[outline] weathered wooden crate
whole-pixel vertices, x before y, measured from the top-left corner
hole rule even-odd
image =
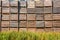
[[[35,32],[36,30],[36,28],[28,28],[28,31]]]
[[[28,20],[26,18],[26,14],[20,14],[19,16],[19,20]]]
[[[52,0],[44,0],[44,6],[52,6]]]
[[[25,1],[20,1],[20,2],[19,6],[24,7],[28,6],[26,4],[28,3]]]
[[[44,17],[45,20],[52,20],[53,16],[52,18],[52,14],[45,14]]]
[[[19,31],[27,31],[27,28],[19,28]]]
[[[36,20],[43,20],[44,16],[43,14],[36,14]]]
[[[28,6],[26,7],[31,8],[35,8],[35,1],[28,1],[27,4]]]
[[[53,21],[45,21],[45,27],[53,27]]]
[[[0,21],[1,19],[1,13],[0,15]]]
[[[2,18],[2,20],[9,20],[9,15],[5,14],[5,16],[3,13]]]
[[[36,27],[36,21],[27,21],[27,27]]]
[[[35,8],[35,13],[44,13],[44,9],[42,8]]]
[[[16,7],[11,7],[10,12],[13,13],[18,13],[18,8]]]
[[[37,28],[36,31],[39,32],[44,32],[44,29],[42,28]]]
[[[27,27],[27,21],[20,21],[19,23],[19,27]]]
[[[10,1],[8,0],[0,0],[3,1]]]
[[[60,21],[53,21],[53,27],[60,27]]]
[[[2,21],[1,23],[1,27],[9,27],[9,21]]]
[[[60,7],[53,7],[53,13],[60,13]]]
[[[36,1],[41,1],[39,0],[33,0]]]
[[[9,13],[9,8],[7,7],[2,7],[2,13]]]
[[[36,21],[36,27],[44,27],[44,21]]]
[[[19,13],[27,13],[27,9],[25,8],[20,8],[19,11]]]
[[[53,20],[60,20],[60,14],[53,14]]]
[[[10,20],[18,20],[18,14],[11,14],[10,16]]]
[[[44,1],[42,0],[37,1],[35,2],[35,6],[38,7],[44,6]]]
[[[36,20],[36,14],[27,14],[27,20]]]
[[[18,31],[18,28],[10,28],[10,31]]]
[[[10,6],[16,6],[17,8],[18,4],[18,1],[11,1],[10,4]]]
[[[60,0],[53,0],[53,7],[60,7]]]
[[[0,14],[1,12],[1,6],[0,8]]]
[[[2,6],[9,6],[9,1],[2,1]]]
[[[1,5],[1,0],[0,2],[0,7]]]
[[[5,32],[9,31],[9,28],[1,28],[1,32]]]
[[[27,13],[35,13],[35,8],[27,8]]]
[[[54,28],[54,32],[60,32],[60,28]]]
[[[52,13],[52,7],[45,7],[44,9],[44,13]]]
[[[18,27],[18,21],[10,21],[10,27]]]
[[[53,28],[45,28],[45,31],[48,32],[53,32],[54,31]]]

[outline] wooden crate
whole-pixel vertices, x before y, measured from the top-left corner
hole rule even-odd
[[[36,1],[41,1],[39,0],[33,0]]]
[[[53,23],[53,21],[45,21],[45,27],[52,27]]]
[[[8,0],[0,0],[3,1],[10,1]]]
[[[0,7],[1,5],[1,0],[0,2]]]
[[[1,27],[9,27],[9,21],[2,21],[1,23]]]
[[[35,13],[35,8],[27,8],[27,13]]]
[[[16,7],[11,7],[10,12],[13,13],[18,13],[18,8]]]
[[[19,11],[19,13],[27,13],[27,9],[25,8],[20,8]]]
[[[53,7],[60,7],[60,0],[53,0],[53,5],[54,3]]]
[[[60,13],[60,7],[53,7],[53,13]]]
[[[60,20],[60,14],[53,14],[53,20]]]
[[[44,13],[44,9],[42,8],[35,8],[35,13]]]
[[[36,27],[36,21],[27,21],[27,27]]]
[[[10,6],[16,6],[17,8],[18,4],[18,1],[11,1],[10,4]]]
[[[1,13],[0,15],[0,22],[1,20]]]
[[[1,6],[0,8],[0,14],[1,12]]]
[[[52,13],[52,7],[45,7],[44,9],[44,13]]]
[[[42,28],[37,28],[36,31],[39,32],[44,32],[44,29]]]
[[[10,21],[10,27],[18,27],[18,21]]]
[[[45,20],[52,20],[52,14],[45,14],[44,17]]]
[[[60,21],[53,21],[53,27],[60,27]]]
[[[19,28],[19,31],[27,31],[27,28]]]
[[[20,14],[19,16],[19,20],[28,20],[26,18],[26,14]]]
[[[9,1],[2,1],[2,6],[9,6]]]
[[[36,27],[44,27],[44,21],[36,21]]]
[[[19,26],[20,27],[27,27],[27,21],[20,21]]]
[[[28,6],[26,7],[31,8],[35,8],[35,1],[28,1],[27,4]]]
[[[45,31],[48,32],[53,32],[54,31],[53,28],[45,28]]]
[[[54,32],[60,32],[60,28],[54,28]]]
[[[40,7],[44,5],[44,1],[42,0],[38,0],[40,1],[36,1],[35,4],[36,7]]]
[[[52,0],[44,0],[44,6],[52,6]]]
[[[42,14],[36,14],[36,20],[43,20],[44,15]]]
[[[10,28],[10,31],[18,31],[18,28]]]
[[[28,3],[25,1],[20,1],[20,2],[19,6],[24,7],[28,6],[26,4]]]
[[[35,32],[36,30],[36,28],[28,28],[28,31]]]
[[[10,20],[18,20],[18,14],[11,14],[10,16]]]
[[[9,28],[1,28],[1,32],[5,32],[9,31]]]
[[[27,14],[27,20],[36,20],[36,14]]]
[[[2,13],[9,13],[9,8],[7,7],[2,7]]]
[[[5,14],[6,15],[2,14],[2,20],[9,20],[9,15]]]

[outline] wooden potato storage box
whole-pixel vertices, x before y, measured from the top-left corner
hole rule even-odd
[[[1,27],[9,27],[9,21],[2,21],[1,23]]]
[[[52,14],[45,14],[44,17],[45,20],[52,20],[53,17]]]
[[[1,6],[0,8],[0,14],[1,12]]]
[[[27,20],[36,20],[36,14],[27,14]]]
[[[9,13],[9,7],[2,7],[2,13]]]
[[[53,14],[53,20],[60,20],[60,14]]]
[[[8,8],[9,5],[9,1],[2,1],[2,6],[7,6]]]
[[[36,27],[36,21],[28,21],[27,23],[27,27]]]
[[[2,33],[3,32],[5,32],[9,31],[9,28],[1,28]]]
[[[27,8],[20,8],[19,11],[19,13],[27,13]]]
[[[10,20],[18,20],[18,14],[10,14]]]
[[[36,30],[36,28],[28,28],[28,31],[35,32]]]
[[[36,21],[36,27],[44,27],[44,21]]]
[[[19,20],[28,20],[26,18],[26,14],[19,14]]]
[[[18,4],[18,1],[10,1],[10,6],[16,6],[17,8]]]
[[[9,20],[9,15],[7,14],[2,14],[2,20]]]
[[[13,13],[18,13],[18,8],[16,7],[11,7],[10,12]]]
[[[53,25],[53,21],[45,21],[45,27],[52,27]]]
[[[18,28],[10,28],[10,31],[18,31]]]
[[[27,31],[27,28],[19,28],[19,31]]]
[[[10,27],[18,27],[18,21],[10,21]]]
[[[36,31],[39,32],[44,32],[44,29],[42,28],[37,28]]]
[[[19,27],[27,27],[27,21],[20,21],[19,23]]]
[[[44,16],[43,14],[36,14],[36,20],[43,20]]]

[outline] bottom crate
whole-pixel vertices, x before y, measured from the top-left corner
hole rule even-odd
[[[28,31],[35,32],[36,30],[36,28],[28,28]]]
[[[9,28],[1,28],[2,33],[3,32],[5,32],[9,31]]]
[[[54,31],[53,28],[45,28],[45,32],[53,32]]]
[[[18,31],[18,28],[10,28],[10,31]]]
[[[60,28],[54,28],[54,32],[60,32]]]
[[[37,28],[37,30],[35,31],[40,32],[44,32],[44,29],[42,28]]]
[[[19,28],[19,31],[27,31],[27,28]]]

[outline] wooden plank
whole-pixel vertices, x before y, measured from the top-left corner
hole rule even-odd
[[[10,28],[10,31],[18,31],[18,28]]]
[[[35,32],[36,30],[36,28],[28,28],[28,31]]]
[[[27,31],[27,28],[19,28],[19,31]]]
[[[53,32],[54,31],[53,28],[45,28],[45,31],[48,32]]]
[[[1,32],[5,32],[9,31],[9,28],[1,28]]]
[[[44,32],[44,29],[42,28],[37,28],[37,30],[35,31],[40,32]]]

